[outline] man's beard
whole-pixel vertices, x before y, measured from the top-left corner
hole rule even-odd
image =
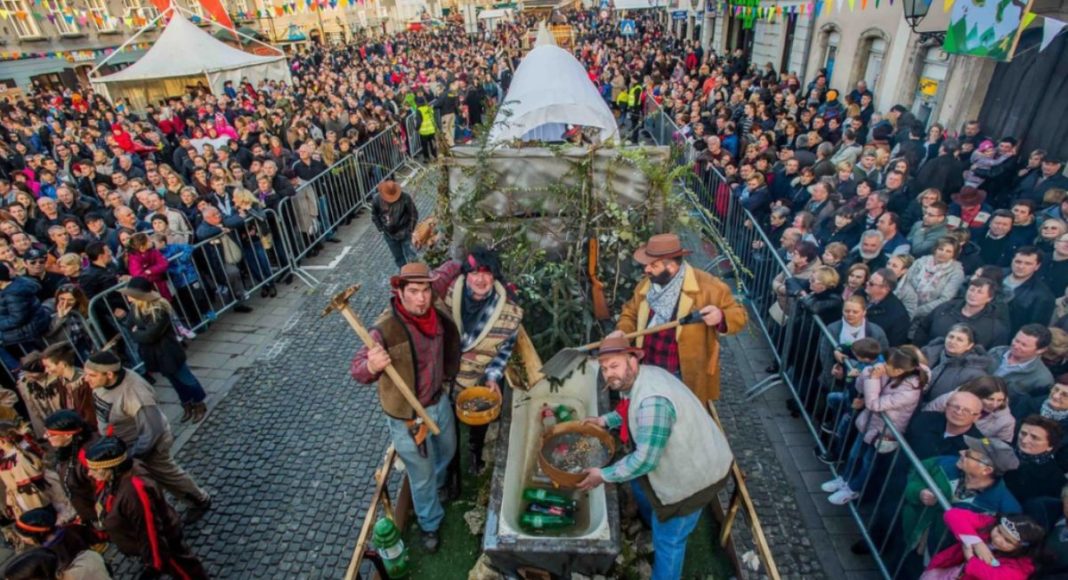
[[[650,276],[650,280],[655,284],[659,286],[663,286],[667,284],[672,280],[673,276],[669,271],[665,269],[658,274]]]

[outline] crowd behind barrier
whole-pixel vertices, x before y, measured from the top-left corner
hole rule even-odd
[[[762,221],[749,211],[723,174],[715,167],[696,172],[680,185],[703,224],[714,231],[724,253],[715,263],[721,274],[732,275],[750,311],[750,320],[774,358],[768,378],[747,387],[746,396],[752,399],[783,383],[789,390],[788,408],[804,421],[814,444],[814,452],[830,469],[834,476],[821,487],[832,503],[846,506],[857,527],[859,539],[850,549],[855,553],[872,555],[880,573],[886,578],[918,578],[929,568],[945,561],[940,553],[952,548],[961,536],[957,518],[965,505],[965,512],[993,513],[994,529],[1003,513],[1018,519],[1023,511],[1049,528],[1064,526],[1059,490],[1054,497],[1013,499],[1002,482],[1020,463],[1011,446],[974,425],[988,419],[987,412],[977,399],[963,402],[950,393],[936,397],[922,385],[913,392],[896,394],[922,400],[911,404],[915,414],[911,422],[869,386],[887,378],[871,377],[873,361],[898,366],[930,379],[926,366],[920,368],[922,358],[902,355],[920,351],[909,346],[888,350],[885,335],[877,340],[874,359],[856,360],[857,351],[840,340],[843,322],[825,323],[824,311],[813,300],[813,280],[802,281],[766,230]],[[676,148],[679,161],[694,161],[697,152],[664,110],[656,109],[646,117],[644,127],[652,141]],[[1035,564],[1052,562],[1050,554],[1036,549],[1024,550]],[[1046,428],[1059,431],[1040,420],[1026,419],[1022,429]],[[989,477],[991,485],[970,492],[970,483]],[[990,463],[994,473],[977,475],[974,465]],[[1052,487],[1058,490],[1064,485],[1064,474],[1053,473]],[[965,435],[974,438],[971,443],[943,443]],[[863,309],[857,309],[858,324],[867,324]],[[848,319],[848,300],[842,311]],[[1027,463],[1026,451],[1017,450]]]
[[[265,293],[281,279],[293,273],[306,280],[311,277],[301,272],[300,264],[318,246],[366,204],[380,183],[395,176],[413,156],[420,153],[421,142],[403,128],[413,126],[414,113],[399,124],[392,125],[309,181],[299,184],[294,195],[283,198],[277,205],[256,210],[250,208],[247,217],[226,218],[219,223],[220,233],[192,244],[170,243],[156,248],[167,258],[168,266],[156,284],[167,288],[172,300],[177,332],[182,339],[192,340],[222,314],[241,304],[258,291]],[[52,309],[47,330],[36,340],[12,345],[5,349],[1,382],[16,385],[18,360],[28,353],[66,342],[74,346],[80,367],[92,351],[106,347],[121,354],[129,367],[144,370],[143,361],[124,321],[132,306],[122,291],[128,284],[124,280],[62,313]]]

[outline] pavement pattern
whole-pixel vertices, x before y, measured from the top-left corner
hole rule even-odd
[[[360,342],[339,314],[319,318],[330,297],[354,282],[364,285],[350,303],[368,325],[387,303],[388,277],[396,271],[389,251],[365,213],[339,232],[343,244],[329,245],[321,256],[308,262],[321,283],[311,290],[299,282],[281,287],[278,299],[253,299],[253,314],[227,314],[188,346],[190,365],[204,383],[211,412],[199,426],[180,425],[173,419],[182,412],[170,388],[157,388],[175,430],[178,461],[215,497],[214,509],[200,521],[186,528],[186,538],[214,578],[343,578],[373,489],[373,475],[388,441],[385,425],[373,388],[357,385],[348,374],[349,363]],[[812,444],[807,432],[782,409],[783,394],[774,391],[752,403],[740,395],[768,362],[766,347],[754,332],[725,339],[721,366],[724,388],[718,410],[747,481],[783,578],[835,578],[865,576],[863,563],[841,567],[808,491],[796,463]],[[136,578],[141,563],[117,555],[112,562],[118,578]],[[422,216],[433,207],[433,183],[423,182],[416,197]],[[753,547],[745,523],[740,517],[736,529],[740,554]],[[841,550],[844,538],[832,538]]]

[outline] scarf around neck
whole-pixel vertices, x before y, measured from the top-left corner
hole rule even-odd
[[[654,326],[669,322],[674,314],[678,303],[687,266],[684,262],[676,274],[664,287],[651,282],[646,297],[652,315],[648,326]]]
[[[1068,419],[1068,410],[1060,411],[1052,408],[1049,403],[1049,399],[1043,401],[1040,414],[1044,417],[1060,422],[1062,422]]]
[[[1053,459],[1054,452],[1052,450],[1038,454],[1028,454],[1024,452],[1017,445],[1016,454],[1019,459],[1021,465],[1042,465],[1047,463]]]
[[[417,316],[409,312],[405,309],[401,300],[395,296],[393,302],[396,311],[405,323],[415,328],[422,334],[427,337],[432,337],[436,335],[438,328],[438,318],[436,310],[432,305],[422,316]]]

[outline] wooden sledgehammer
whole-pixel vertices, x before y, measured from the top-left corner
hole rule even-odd
[[[332,298],[329,305],[323,310],[321,316],[324,317],[335,311],[339,312],[347,321],[364,344],[369,348],[378,344],[369,333],[356,313],[350,307],[348,301],[360,288],[361,284],[357,284],[339,293]],[[434,435],[440,434],[440,428],[427,412],[413,391],[402,378],[391,363],[384,371],[398,388],[405,399]]]

